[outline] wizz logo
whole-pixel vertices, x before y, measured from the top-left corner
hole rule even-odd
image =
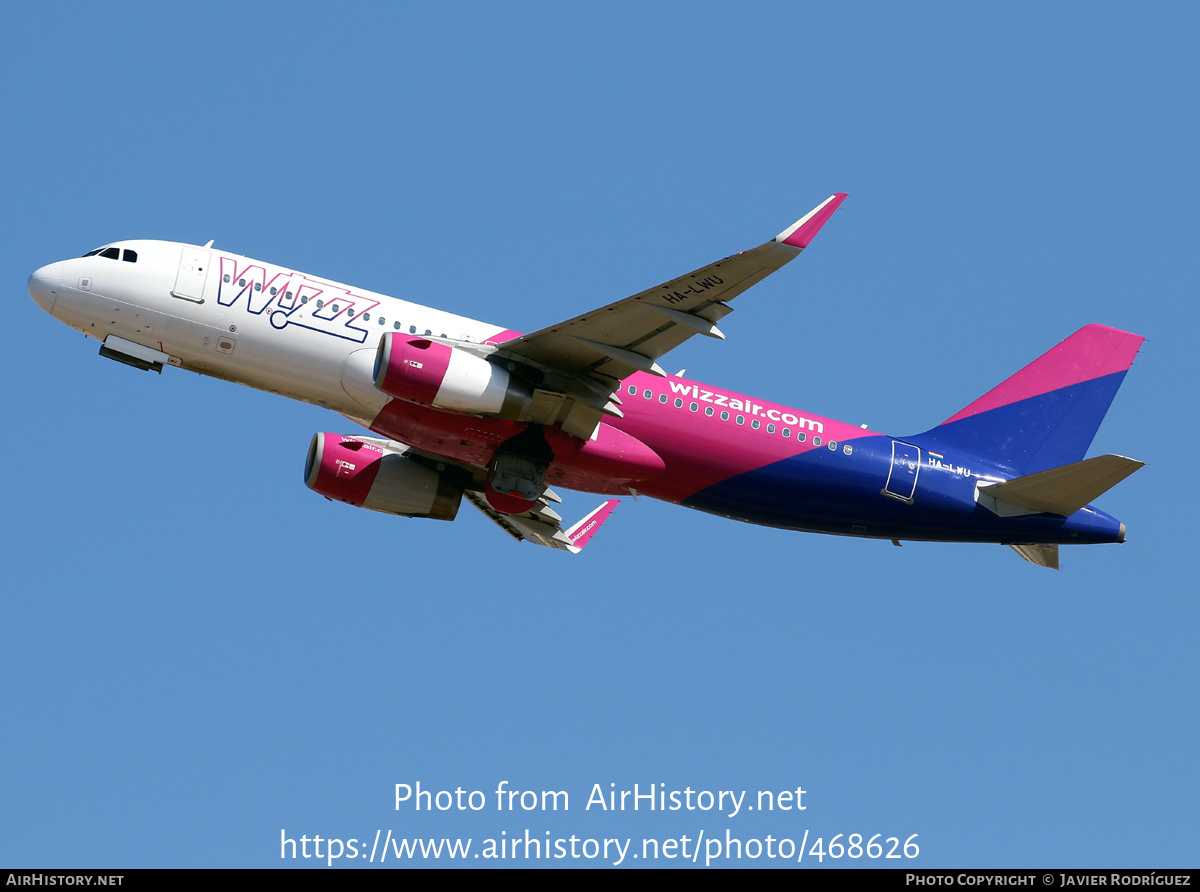
[[[355,294],[343,288],[289,271],[268,272],[266,267],[248,262],[239,270],[236,259],[222,256],[220,260],[220,280],[217,299],[220,306],[233,307],[244,299],[247,311],[254,315],[267,314],[272,327],[279,329],[294,325],[360,343],[366,340],[368,333],[363,315],[379,306],[379,301]]]

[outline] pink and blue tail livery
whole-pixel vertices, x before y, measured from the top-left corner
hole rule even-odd
[[[1144,337],[1095,323],[1084,327],[941,424],[913,440],[936,451],[962,451],[977,455],[1019,474],[1030,474],[1082,460],[1142,343]]]

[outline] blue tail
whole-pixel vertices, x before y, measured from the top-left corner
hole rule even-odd
[[[1082,460],[1144,339],[1138,335],[1099,325],[1090,325],[1083,328],[935,428],[908,440],[916,445],[936,453],[973,454],[1022,476]]]

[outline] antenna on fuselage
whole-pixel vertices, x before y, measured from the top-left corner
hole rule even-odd
[[[211,239],[202,247],[206,248],[210,248],[213,246],[215,239]]]

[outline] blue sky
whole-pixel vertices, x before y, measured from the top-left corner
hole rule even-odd
[[[1,265],[14,331],[0,357],[10,421],[3,442],[5,620],[0,626],[0,863],[16,866],[303,866],[279,858],[280,833],[330,838],[551,836],[802,838],[919,834],[920,856],[903,867],[1176,866],[1195,862],[1198,716],[1194,531],[1196,406],[1197,11],[1189,4],[840,5],[755,10],[716,4],[513,5],[215,4],[200,6],[41,4],[9,9],[0,42],[0,194],[8,211]],[[1101,321],[1148,337],[1089,454],[1120,452],[1148,463],[1098,504],[1129,524],[1127,545],[1065,549],[1059,574],[1029,566],[1003,546],[891,544],[758,529],[644,499],[627,500],[579,557],[516,544],[467,507],[453,524],[386,517],[322,500],[302,485],[310,435],[354,426],[312,407],[168,368],[160,378],[100,359],[96,346],[42,313],[24,291],[33,268],[123,237],[201,242],[528,332],[767,240],[835,190],[851,196],[800,260],[738,299],[723,342],[695,338],[668,358],[691,377],[901,436],[933,426],[1084,324]],[[592,785],[634,785],[680,790],[805,790],[806,811],[740,814],[585,811]],[[395,811],[395,783],[428,788],[568,790],[567,813]],[[568,493],[566,514],[583,515],[597,497]]]

